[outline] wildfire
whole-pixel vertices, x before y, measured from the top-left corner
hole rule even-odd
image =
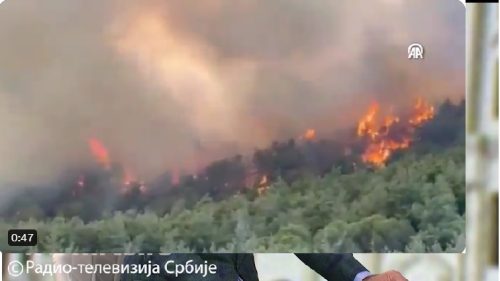
[[[401,122],[401,118],[393,115],[387,115],[382,118],[378,117],[380,107],[377,103],[373,103],[365,114],[358,123],[357,131],[357,135],[367,139],[369,143],[361,157],[363,162],[371,164],[377,167],[384,166],[386,162],[395,151],[408,148],[411,144],[415,128],[430,120],[434,117],[434,108],[427,102],[421,98],[418,98],[413,108],[413,112],[406,122]],[[403,127],[397,137],[391,134],[391,130],[398,124]]]
[[[301,138],[308,141],[311,141],[316,139],[316,131],[313,129],[307,129],[303,136]]]
[[[259,185],[267,185],[268,181],[268,179],[266,175],[264,175],[261,179],[259,183]]]
[[[418,98],[416,103],[414,106],[414,112],[412,117],[410,118],[409,123],[413,125],[417,126],[428,121],[433,118],[435,113],[434,111],[434,107],[432,106],[427,102],[421,98]]]
[[[384,165],[391,155],[393,151],[408,148],[412,140],[405,138],[401,141],[387,140],[382,140],[378,142],[369,144],[362,156],[362,160],[366,163],[370,163],[376,166],[380,167]]]
[[[269,181],[267,176],[265,175],[263,175],[257,186],[257,191],[259,195],[261,195],[265,193],[269,188]]]
[[[91,153],[94,157],[96,161],[106,169],[111,169],[111,161],[110,154],[107,149],[101,141],[95,138],[90,138],[88,142]],[[138,185],[141,192],[146,192],[146,187],[143,181],[138,181],[129,168],[124,167],[123,171],[123,175],[121,179],[123,185],[121,191],[123,193],[127,193],[132,186]],[[82,188],[85,185],[84,178],[80,178],[77,182],[78,187]]]
[[[129,169],[125,167],[123,171],[123,179],[122,177],[123,183],[123,187],[120,191],[125,194],[131,191],[132,189],[137,188],[143,194],[147,192],[147,187],[144,181],[140,180],[136,177],[134,175]]]
[[[102,142],[97,139],[93,138],[92,138],[88,140],[89,147],[92,154],[98,163],[105,167],[108,170],[111,166],[110,157],[108,151],[104,145],[103,146]]]
[[[124,168],[123,175],[123,181],[124,185],[129,185],[136,180],[135,178],[130,171],[126,168]]]
[[[375,102],[371,104],[364,115],[358,120],[356,133],[358,137],[362,138],[367,143],[360,158],[363,162],[376,167],[383,167],[395,151],[409,148],[413,141],[415,129],[433,118],[435,114],[434,107],[428,102],[419,97],[414,104],[410,113],[403,116],[397,116],[391,113],[387,114],[381,112],[381,106]],[[107,169],[111,169],[111,160],[110,155],[107,149],[101,141],[95,138],[90,138],[88,144],[91,152],[97,162]],[[124,168],[122,178],[123,187],[122,192],[126,193],[137,188],[143,193],[147,191],[147,188],[143,181],[139,181],[129,169]],[[270,183],[269,177],[256,172],[251,174],[250,180],[245,180],[249,186],[256,187],[258,194],[262,195],[269,189]],[[307,141],[313,141],[318,137],[315,129],[309,128],[298,138]],[[181,174],[180,170],[178,168],[171,170],[171,185],[176,186],[180,185]],[[77,182],[77,189],[83,189],[87,184],[84,177],[80,177]],[[344,152],[345,155],[350,155],[354,152],[349,147]],[[198,173],[194,173],[192,178],[199,179]],[[225,186],[230,186],[226,181]]]
[[[376,130],[376,123],[375,125],[376,120],[376,116],[379,110],[379,106],[378,103],[374,103],[369,107],[368,111],[358,123],[358,125],[357,132],[358,136],[368,136],[373,139],[377,137],[378,133],[378,130]]]

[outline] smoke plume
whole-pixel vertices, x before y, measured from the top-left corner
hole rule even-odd
[[[15,182],[50,181],[65,169],[93,161],[87,142],[97,138],[107,147],[111,160],[125,163],[135,173],[143,177],[153,177],[168,169],[195,169],[214,159],[253,150],[274,140],[299,136],[309,128],[315,128],[318,137],[352,125],[373,101],[395,108],[407,106],[417,95],[434,102],[464,98],[465,36],[465,8],[457,1],[413,0],[409,1],[385,0],[370,1],[336,0],[305,1],[301,0],[256,1],[252,0],[172,1],[147,0],[21,1],[8,0],[0,6],[0,127],[0,185]],[[425,60],[417,61],[407,60],[407,46],[415,41],[425,46]]]

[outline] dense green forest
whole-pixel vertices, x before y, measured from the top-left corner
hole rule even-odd
[[[255,193],[236,194],[228,198],[216,202],[207,196],[203,198],[192,207],[186,208],[181,198],[170,211],[161,216],[149,209],[143,212],[130,211],[105,214],[103,219],[87,222],[76,217],[70,218],[56,217],[52,219],[40,220],[31,219],[18,223],[0,222],[0,233],[6,233],[9,228],[36,228],[40,234],[38,247],[24,250],[49,252],[121,252],[126,251],[203,252],[366,252],[399,251],[420,252],[462,251],[464,245],[465,209],[464,146],[458,146],[438,153],[409,153],[381,169],[362,169],[350,174],[341,173],[340,169],[334,169],[322,177],[314,176],[305,177],[290,184],[280,179],[273,183],[264,195],[259,196]],[[5,236],[0,247],[4,250],[20,251],[8,248]]]

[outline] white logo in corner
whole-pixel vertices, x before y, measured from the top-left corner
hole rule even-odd
[[[424,49],[422,45],[418,43],[414,43],[408,46],[408,59],[423,59],[424,57]]]

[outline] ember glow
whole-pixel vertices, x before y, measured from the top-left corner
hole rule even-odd
[[[311,141],[316,139],[316,131],[313,129],[308,129],[305,133],[301,138],[308,141]]]
[[[260,195],[264,194],[269,188],[269,181],[267,176],[265,174],[260,180],[257,187],[257,193]]]
[[[111,167],[110,157],[108,151],[101,141],[95,138],[92,138],[88,140],[88,144],[91,152],[97,162],[107,169]]]
[[[138,179],[132,172],[129,168],[125,167],[123,169],[123,174],[122,183],[123,185],[121,191],[122,193],[126,193],[130,192],[133,188],[137,188],[141,193],[145,193],[147,190],[146,183],[145,185],[144,181]]]
[[[78,178],[76,187],[72,190],[72,195],[74,196],[78,196],[82,193],[85,186],[85,177],[82,175],[81,174]]]
[[[380,105],[374,102],[369,108],[364,116],[359,120],[357,128],[357,136],[366,139],[368,143],[361,157],[363,162],[378,167],[384,166],[387,161],[394,152],[398,150],[406,149],[410,146],[413,139],[413,135],[416,127],[420,126],[434,117],[434,107],[422,98],[418,98],[413,108],[413,112],[404,123],[400,117],[389,114],[380,118]],[[398,126],[398,133],[394,135],[393,130]]]
[[[125,168],[124,169],[123,181],[125,185],[130,185],[134,180],[135,182],[135,178],[129,169]]]
[[[79,176],[77,183],[78,187],[83,188],[85,184],[85,180],[84,176]]]

